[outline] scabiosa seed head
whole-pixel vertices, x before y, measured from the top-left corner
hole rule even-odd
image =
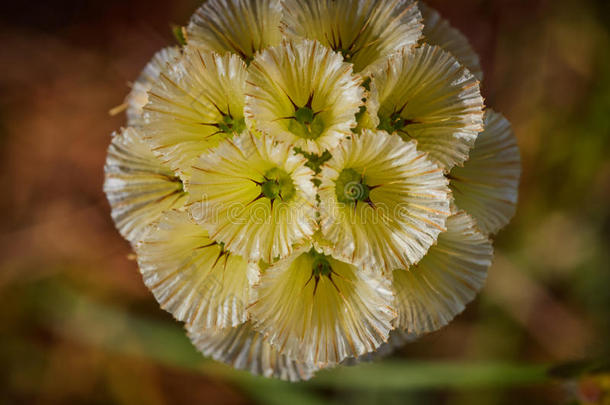
[[[128,127],[112,135],[106,162],[104,187],[118,231],[134,246],[143,280],[161,306],[186,326],[189,338],[204,355],[256,374],[293,381],[310,379],[318,369],[376,357],[449,323],[481,290],[493,255],[492,238],[515,214],[520,168],[519,150],[508,120],[484,106],[480,91],[481,65],[467,39],[431,8],[411,0],[206,0],[183,30],[185,44],[160,50],[143,70],[126,99]]]

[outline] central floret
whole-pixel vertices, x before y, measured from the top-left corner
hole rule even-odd
[[[261,192],[264,197],[274,200],[278,198],[282,201],[287,202],[293,198],[296,192],[294,184],[289,174],[283,169],[277,167],[269,170],[263,176],[265,180],[260,184],[261,188]]]
[[[333,51],[316,41],[301,40],[299,41],[285,41],[279,46],[268,48],[256,55],[249,68],[249,76],[247,81],[245,115],[249,128],[272,134],[279,140],[288,142],[305,151],[319,154],[336,147],[342,138],[350,134],[356,123],[355,115],[363,103],[363,89],[360,85],[362,80],[359,76],[353,74],[351,64],[345,62],[341,54]]]
[[[363,202],[372,203],[370,199],[370,192],[376,187],[372,187],[366,184],[364,176],[353,168],[347,168],[342,170],[335,183],[336,184],[335,188],[337,199],[340,203],[349,204],[357,204],[358,200]]]
[[[318,111],[314,111],[312,105],[313,97],[313,93],[312,93],[304,106],[300,107],[293,103],[295,110],[294,115],[286,118],[292,120],[289,125],[288,129],[293,133],[301,138],[314,140],[319,138],[322,134],[324,130],[324,122],[320,114],[322,110]]]

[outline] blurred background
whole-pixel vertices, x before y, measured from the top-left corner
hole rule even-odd
[[[290,384],[256,378],[202,358],[191,347],[177,323],[159,307],[144,286],[127,243],[115,232],[102,189],[104,160],[111,132],[124,125],[124,115],[110,116],[107,111],[123,102],[128,86],[155,51],[174,42],[170,24],[185,24],[200,1],[39,0],[3,2],[0,10],[0,276],[0,404],[443,404],[473,405],[528,404],[610,404],[608,362],[610,334],[610,0],[474,0],[429,2],[467,35],[481,56],[485,76],[483,92],[488,104],[506,115],[514,126],[524,162],[518,215],[496,239],[496,256],[486,287],[468,309],[447,327],[401,349],[381,363],[323,372],[310,383]]]

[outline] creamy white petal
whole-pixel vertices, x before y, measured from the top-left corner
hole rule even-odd
[[[292,151],[291,145],[279,142],[268,136],[257,137],[250,133],[245,133],[240,136],[223,142],[216,148],[201,157],[194,167],[193,176],[189,184],[192,216],[209,230],[212,238],[225,244],[227,249],[253,261],[263,260],[269,263],[290,254],[295,244],[302,243],[310,237],[316,229],[315,216],[315,190],[312,181],[313,172],[305,166],[306,159]],[[292,187],[290,196],[279,196],[273,200],[264,196],[262,184],[269,173],[278,170],[286,174]]]
[[[248,70],[247,93],[245,115],[250,126],[272,135],[278,139],[289,142],[308,152],[320,153],[327,149],[333,149],[343,137],[351,134],[351,128],[356,126],[356,115],[362,103],[364,89],[360,87],[361,78],[353,75],[351,65],[343,62],[341,55],[333,52],[316,41],[283,42],[280,46],[267,49],[255,57]],[[311,114],[307,119],[299,116],[300,113]]]
[[[219,244],[209,238],[205,229],[191,220],[187,212],[169,211],[161,217],[158,223],[154,224],[136,248],[139,266],[145,283],[152,292],[162,308],[173,314],[176,319],[189,323],[195,328],[222,328],[236,326],[246,321],[247,317],[246,307],[249,299],[251,285],[258,280],[258,268],[240,257],[229,253]]]
[[[518,189],[521,171],[520,155],[516,139],[509,122],[500,114],[488,109],[485,116],[485,131],[479,135],[468,160],[463,167],[455,167],[450,174],[450,188],[452,189],[456,205],[474,217],[480,229],[488,234],[494,234],[507,225],[515,213],[518,196]]]
[[[406,140],[413,139],[417,140],[418,149],[429,153],[432,159],[448,170],[457,165],[461,165],[468,157],[469,150],[473,146],[478,133],[483,130],[483,101],[477,79],[449,53],[436,46],[423,45],[412,50],[404,50],[388,59],[374,74],[371,84],[371,100],[367,104],[368,111],[377,120],[378,128],[396,133]]]
[[[257,51],[279,44],[282,36],[279,29],[282,11],[280,0],[207,0],[193,15],[186,30],[188,43],[204,49],[211,50],[221,53],[230,52],[240,55],[244,60],[249,61]]]
[[[195,328],[191,326],[187,326],[189,337],[197,349],[207,356],[230,365],[237,369],[246,370],[254,374],[270,378],[277,378],[293,382],[307,380],[312,377],[317,367],[296,361],[283,354],[269,344],[262,334],[253,329],[251,322],[248,321],[236,327],[218,330]]]
[[[243,111],[245,91],[246,65],[238,56],[228,54],[221,56],[212,52],[185,47],[182,58],[161,72],[159,78],[149,92],[149,102],[144,108],[144,124],[142,128],[147,139],[157,154],[186,180],[190,174],[193,160],[210,147],[217,145],[220,140],[242,132],[244,128]]]
[[[431,45],[436,45],[451,53],[460,63],[467,67],[474,76],[480,81],[484,78],[480,63],[479,57],[472,47],[469,41],[460,31],[455,28],[435,10],[421,2],[418,5],[422,13],[424,25],[422,41]]]
[[[391,305],[393,299],[389,281],[380,274],[367,271],[328,256],[324,258],[332,270],[331,274],[314,277],[313,268],[316,259],[307,247],[272,266],[261,276],[260,284],[254,287],[254,300],[249,309],[256,329],[268,338],[271,344],[281,352],[308,364],[326,365],[338,363],[350,356],[359,356],[374,350],[387,339],[395,314]]]
[[[133,85],[132,89],[127,98],[127,124],[130,126],[137,126],[142,124],[143,107],[148,103],[148,92],[152,87],[154,82],[157,81],[162,70],[166,68],[168,63],[176,61],[181,56],[180,48],[173,46],[162,49],[157,52],[145,67],[138,78]]]
[[[488,237],[478,230],[473,219],[463,211],[450,217],[447,221],[447,231],[441,234],[436,245],[432,247],[420,263],[408,270],[400,269],[394,271],[393,285],[396,296],[395,304],[398,311],[398,317],[395,322],[395,326],[411,334],[419,335],[435,331],[449,323],[455,316],[463,311],[467,303],[471,302],[484,284],[488,269],[491,264],[493,253],[492,245]]]
[[[364,267],[389,271],[410,266],[422,258],[444,228],[446,218],[450,215],[450,205],[449,189],[441,169],[427,159],[427,154],[416,149],[414,142],[405,142],[399,137],[390,135],[383,131],[365,131],[342,142],[333,153],[333,158],[324,165],[320,177],[322,181],[319,191],[320,199],[321,228],[323,237],[334,244],[334,255]],[[341,183],[341,174],[351,170],[363,176],[365,184],[370,187],[369,202],[363,200],[349,204],[340,201],[339,195],[354,185]]]
[[[106,160],[104,189],[112,210],[111,214],[117,228],[123,237],[133,244],[139,241],[145,231],[146,227],[158,219],[164,211],[184,206],[187,199],[180,179],[154,155],[137,130],[128,127],[113,135]]]
[[[317,40],[336,51],[341,52],[347,61],[354,64],[354,70],[358,72],[365,70],[382,57],[397,51],[403,47],[408,47],[417,43],[423,28],[421,15],[415,3],[409,0],[284,0],[284,15],[282,21],[282,31],[289,37],[300,37]]]

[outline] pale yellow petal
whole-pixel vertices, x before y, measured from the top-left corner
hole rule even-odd
[[[479,135],[468,160],[462,168],[456,167],[450,173],[450,188],[452,189],[456,205],[474,217],[480,229],[487,233],[494,234],[507,225],[515,213],[518,195],[518,189],[521,170],[520,155],[516,139],[509,123],[502,115],[491,110],[487,110],[485,117],[485,131]]]
[[[354,64],[354,71],[359,72],[365,70],[382,57],[397,51],[403,47],[409,47],[417,43],[422,31],[421,15],[415,3],[410,0],[347,0],[343,1],[331,0],[284,0],[284,15],[282,21],[282,30],[288,37],[300,37],[317,40],[336,51],[342,53],[346,61]]]
[[[396,296],[395,304],[398,311],[398,317],[395,323],[397,328],[416,335],[432,332],[448,324],[455,316],[463,311],[468,303],[472,301],[484,284],[488,269],[491,264],[493,253],[491,241],[477,228],[473,219],[464,212],[460,212],[447,219],[447,231],[441,234],[436,245],[432,247],[419,264],[407,270],[402,269],[394,271],[394,280],[393,285]]]
[[[455,28],[434,9],[421,2],[418,4],[422,14],[424,25],[422,41],[431,45],[436,45],[451,53],[460,63],[467,67],[474,76],[480,81],[484,78],[480,63],[479,57],[474,50],[468,40],[460,31]]]
[[[219,330],[195,328],[191,326],[187,326],[189,337],[197,349],[207,356],[230,365],[237,369],[246,370],[254,374],[270,378],[277,378],[293,382],[301,381],[310,379],[316,370],[315,366],[296,361],[283,354],[269,344],[267,340],[261,334],[254,330],[250,321],[235,327]]]
[[[139,241],[148,225],[157,220],[163,212],[170,209],[183,207],[187,199],[180,179],[154,155],[137,130],[131,128],[127,128],[113,135],[106,160],[104,189],[112,210],[111,214],[117,228],[123,237],[133,244]]]
[[[194,160],[210,147],[217,145],[220,140],[242,132],[245,127],[243,113],[246,71],[245,63],[237,56],[228,54],[224,56],[190,47],[185,47],[182,58],[161,72],[160,76],[149,92],[149,102],[144,108],[144,124],[142,128],[147,139],[157,154],[186,180],[190,174]]]
[[[148,103],[148,91],[152,88],[153,84],[157,81],[162,70],[166,69],[168,63],[172,63],[180,57],[181,53],[179,47],[174,46],[161,49],[157,52],[145,67],[138,78],[133,85],[132,89],[127,98],[127,124],[130,126],[137,126],[142,124],[143,107]]]
[[[291,145],[279,142],[268,136],[256,137],[249,132],[230,140],[226,140],[217,147],[201,157],[194,167],[193,176],[189,184],[192,216],[209,230],[212,238],[224,243],[227,249],[253,261],[263,260],[269,263],[278,258],[285,257],[292,252],[294,245],[302,243],[310,237],[316,229],[315,218],[315,190],[311,181],[313,172],[305,166],[306,159],[292,151]],[[292,187],[290,196],[280,195],[274,199],[264,196],[262,186],[268,173],[280,170],[288,177]]]
[[[188,43],[204,49],[211,50],[221,53],[229,52],[237,54],[249,62],[256,52],[268,47],[279,44],[281,37],[279,28],[282,11],[280,0],[208,0],[197,10],[191,19],[186,30]]]
[[[395,313],[392,308],[392,296],[389,281],[382,276],[329,257],[324,257],[333,273],[316,277],[313,272],[313,266],[316,260],[315,256],[305,248],[290,257],[275,264],[262,275],[260,283],[254,289],[254,300],[249,309],[256,329],[269,338],[270,343],[281,352],[309,364],[326,365],[338,363],[350,356],[359,356],[374,350],[387,339]]]
[[[250,126],[272,135],[278,139],[288,142],[308,152],[320,153],[327,149],[333,149],[343,137],[351,134],[351,128],[356,126],[356,114],[361,106],[364,90],[359,86],[362,79],[353,75],[351,65],[344,62],[340,55],[323,46],[318,41],[283,42],[280,46],[267,49],[255,57],[248,70],[247,93],[245,114]],[[300,113],[311,114],[306,120],[301,117]]]
[[[399,137],[389,135],[383,131],[364,130],[362,134],[356,135],[345,141],[333,152],[333,158],[323,166],[321,174],[320,199],[321,228],[323,237],[334,244],[334,255],[364,267],[389,271],[410,266],[420,260],[435,241],[439,233],[443,231],[446,218],[450,215],[450,205],[449,189],[441,169],[427,159],[426,153],[417,151],[414,142],[405,142]],[[355,203],[340,202],[339,195],[354,184],[341,184],[342,173],[353,171],[363,176],[365,185],[370,188],[369,201],[360,200]]]
[[[389,58],[374,74],[371,84],[371,96],[367,106],[368,112],[378,120],[378,128],[398,135],[407,140],[416,139],[418,149],[429,153],[432,159],[448,170],[456,165],[460,165],[468,158],[468,154],[479,132],[483,130],[483,101],[477,79],[449,53],[436,46],[423,45],[413,50],[405,50]]]
[[[221,244],[215,242],[209,238],[204,228],[192,221],[186,212],[170,211],[162,216],[158,223],[154,224],[136,248],[139,266],[145,283],[162,307],[173,315],[176,319],[189,323],[195,328],[222,328],[236,326],[246,321],[247,317],[246,308],[250,293],[250,285],[258,280],[258,269],[255,264],[250,264],[240,257],[226,251]]]

